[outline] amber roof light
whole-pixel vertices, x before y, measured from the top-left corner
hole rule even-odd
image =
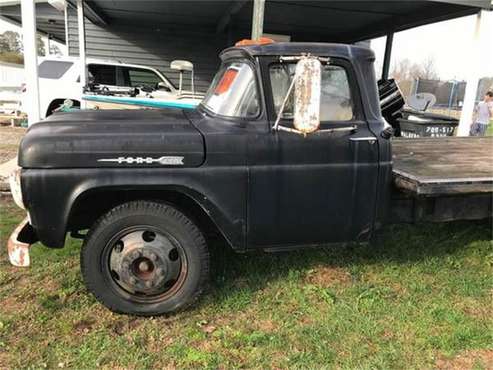
[[[259,45],[270,44],[275,42],[273,39],[265,37],[262,37],[257,40],[247,39],[245,39],[241,40],[235,43],[235,46],[242,46],[255,45]]]

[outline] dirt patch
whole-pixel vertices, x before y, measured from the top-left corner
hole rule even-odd
[[[476,368],[479,366],[485,369],[493,370],[493,349],[486,349],[484,350],[474,350],[466,351],[452,358],[447,358],[443,356],[440,356],[436,363],[436,368],[442,370],[454,370],[458,369],[465,370]]]
[[[485,319],[489,318],[493,316],[493,308],[491,305],[487,306],[482,305],[484,306],[472,306],[464,308],[463,311],[466,315],[477,319]]]
[[[9,366],[10,360],[10,359],[7,353],[2,351],[0,351],[0,369],[10,369],[13,367]]]
[[[0,164],[4,163],[16,157],[19,144],[26,131],[26,128],[14,127],[10,127],[0,126]]]
[[[93,326],[96,322],[95,320],[81,320],[74,324],[74,330],[79,333],[87,333],[91,330]]]
[[[130,319],[125,319],[119,320],[113,323],[110,328],[113,332],[114,333],[118,335],[124,335],[135,329],[141,325],[142,321],[136,318],[132,318]]]
[[[8,315],[10,315],[17,314],[23,310],[25,303],[20,302],[15,298],[11,296],[7,296],[2,299],[2,310],[3,314]]]
[[[493,317],[493,305],[491,304],[483,305],[485,304],[480,304],[472,298],[468,298],[459,300],[455,303],[454,307],[460,310],[465,314],[470,317],[481,320],[486,320],[491,317]],[[490,302],[493,302],[493,291],[490,294]]]
[[[274,322],[271,320],[260,320],[256,321],[256,327],[260,330],[267,333],[274,332],[278,330],[278,325]]]
[[[6,127],[0,126],[0,142],[5,145],[18,145],[20,141],[24,135],[27,129],[26,128],[16,127]]]
[[[309,271],[306,277],[306,282],[315,285],[323,287],[338,285],[348,285],[351,281],[351,276],[349,272],[339,267],[321,266]]]

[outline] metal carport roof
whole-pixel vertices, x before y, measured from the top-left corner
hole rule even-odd
[[[353,42],[376,37],[422,25],[477,13],[481,9],[493,9],[492,0],[402,0],[398,1],[380,0],[337,0],[315,1],[289,0],[267,0],[265,6],[264,32],[292,35],[292,39],[298,41],[322,41]],[[252,1],[247,0],[225,1],[150,1],[146,0],[129,1],[85,0],[85,16],[92,22],[104,26],[114,21],[123,21],[133,24],[137,27],[141,24],[158,24],[176,25],[214,29],[219,33],[233,29],[234,33],[249,36],[252,18]],[[60,41],[65,41],[63,14],[57,11],[46,2],[36,3],[37,27],[39,31],[50,34]],[[20,24],[20,5],[13,5],[14,1],[0,2],[0,15]],[[75,0],[68,0],[68,4],[75,7]]]
[[[265,4],[264,32],[271,33],[294,35],[297,41],[328,41],[353,42],[376,37],[426,24],[477,13],[481,9],[493,9],[491,0],[402,0],[398,1],[380,0],[337,0],[315,1],[291,0],[267,0]],[[252,1],[245,0],[225,1],[123,1],[88,0],[85,3],[110,24],[112,20],[123,20],[137,25],[141,22],[210,27],[220,32],[225,31],[229,25],[240,34],[249,35],[252,19]]]

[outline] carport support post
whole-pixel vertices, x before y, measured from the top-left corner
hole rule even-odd
[[[386,43],[382,72],[382,80],[386,81],[389,77],[389,73],[391,58],[393,42],[394,33],[389,33],[386,38]]]
[[[38,70],[36,36],[36,17],[35,2],[32,0],[22,0],[21,3],[22,28],[23,38],[24,60],[24,69],[26,76],[26,87],[27,91],[24,109],[28,115],[28,125],[38,122],[40,119],[40,106],[39,91]]]
[[[475,104],[481,71],[480,68],[481,67],[480,60],[482,59],[481,36],[482,12],[480,11],[477,15],[474,35],[472,47],[469,59],[471,63],[467,66],[468,74],[463,107],[457,133],[458,136],[469,136],[470,127],[472,122]],[[487,48],[488,44],[483,46]]]
[[[252,40],[258,40],[262,37],[263,31],[264,16],[265,4],[265,0],[254,0],[253,9],[252,27],[252,31],[251,36]]]
[[[70,56],[69,40],[68,21],[68,6],[66,2],[65,1],[64,17],[65,35],[65,43],[67,56]]]
[[[84,7],[83,0],[77,0],[77,7],[78,29],[79,51],[80,73],[80,81],[81,87],[83,90],[87,83],[86,57],[85,42],[85,36],[84,13]],[[81,110],[85,108],[85,103],[83,99],[81,99],[80,106]]]

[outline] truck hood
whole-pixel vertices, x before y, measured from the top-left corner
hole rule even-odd
[[[201,134],[186,117],[182,110],[172,109],[162,109],[160,110],[119,110],[83,111],[55,114],[47,119],[30,127],[20,145],[19,154],[19,166],[26,168],[83,168],[106,167],[198,167],[204,162],[204,142]]]

